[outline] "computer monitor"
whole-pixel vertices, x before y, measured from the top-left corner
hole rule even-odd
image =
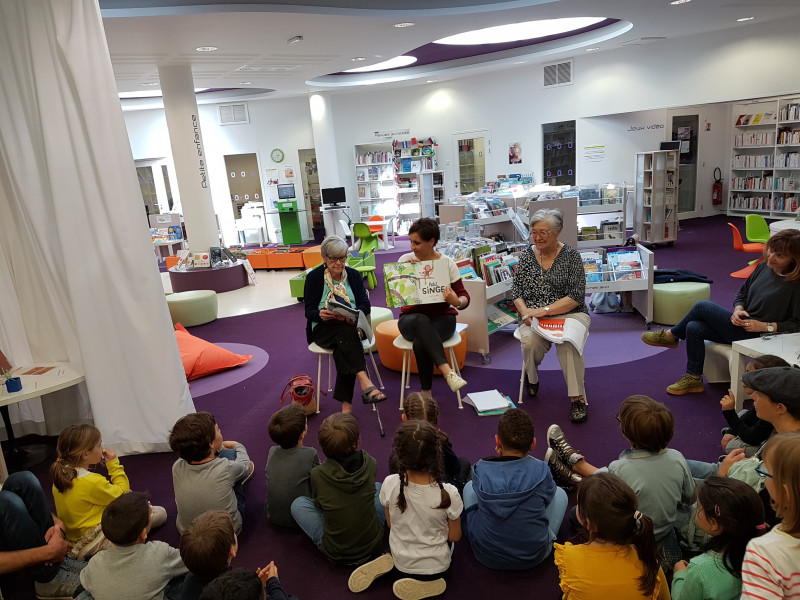
[[[660,150],[664,151],[667,150],[680,150],[680,140],[676,141],[666,141],[660,142]]]
[[[295,189],[294,184],[279,184],[277,186],[278,198],[282,200],[287,199],[291,199],[295,198]]]
[[[334,188],[321,188],[322,204],[328,206],[335,206],[343,204],[346,204],[345,187],[338,187]]]

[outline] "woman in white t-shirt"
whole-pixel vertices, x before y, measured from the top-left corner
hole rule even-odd
[[[455,486],[442,482],[439,435],[435,427],[426,421],[415,420],[402,423],[395,436],[393,449],[399,473],[386,477],[380,491],[380,500],[386,510],[387,524],[390,528],[389,542],[391,554],[386,554],[357,568],[350,577],[348,584],[351,591],[358,592],[367,589],[374,579],[395,569],[400,577],[393,584],[394,595],[401,599],[419,599],[443,594],[446,588],[444,576],[451,563],[451,542],[458,541],[462,536],[460,519],[463,503]]]

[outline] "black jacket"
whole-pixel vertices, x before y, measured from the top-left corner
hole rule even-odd
[[[307,274],[304,287],[304,297],[305,315],[307,320],[306,335],[308,344],[313,343],[312,332],[312,323],[322,323],[319,312],[319,305],[324,287],[324,275],[325,267],[324,263]],[[362,311],[368,317],[372,308],[364,285],[362,273],[349,267],[345,267],[349,285],[354,295],[355,301],[355,308]]]

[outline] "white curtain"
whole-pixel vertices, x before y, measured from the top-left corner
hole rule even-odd
[[[52,361],[82,362],[86,384],[10,407],[15,433],[57,434],[66,424],[93,419],[102,432],[105,444],[121,454],[167,450],[168,431],[177,418],[194,410],[168,314],[113,75],[108,49],[96,0],[3,0],[0,4],[0,346],[15,365]]]

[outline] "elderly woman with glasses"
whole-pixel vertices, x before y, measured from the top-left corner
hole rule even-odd
[[[362,400],[366,403],[375,403],[385,400],[386,396],[373,385],[366,372],[366,364],[361,339],[361,330],[339,313],[327,309],[328,301],[334,298],[345,301],[368,316],[371,310],[370,302],[363,284],[363,276],[356,270],[346,266],[348,244],[339,236],[327,236],[320,247],[323,264],[308,273],[305,281],[304,292],[305,313],[307,321],[306,335],[309,343],[314,342],[321,347],[332,350],[337,374],[333,397],[342,403],[342,413],[352,413],[353,390],[357,379],[362,389]]]
[[[513,279],[512,294],[521,319],[520,328],[522,351],[526,366],[526,387],[528,396],[536,396],[539,388],[538,368],[552,343],[538,334],[531,327],[534,318],[543,321],[550,319],[576,319],[588,329],[590,325],[590,317],[585,302],[585,274],[579,251],[559,241],[558,238],[563,228],[563,215],[559,210],[545,209],[535,212],[530,220],[532,245],[521,256]],[[571,403],[570,419],[574,422],[582,422],[587,419],[588,411],[584,383],[585,366],[583,356],[573,344],[564,342],[556,345],[557,354],[567,386],[567,390]]]

